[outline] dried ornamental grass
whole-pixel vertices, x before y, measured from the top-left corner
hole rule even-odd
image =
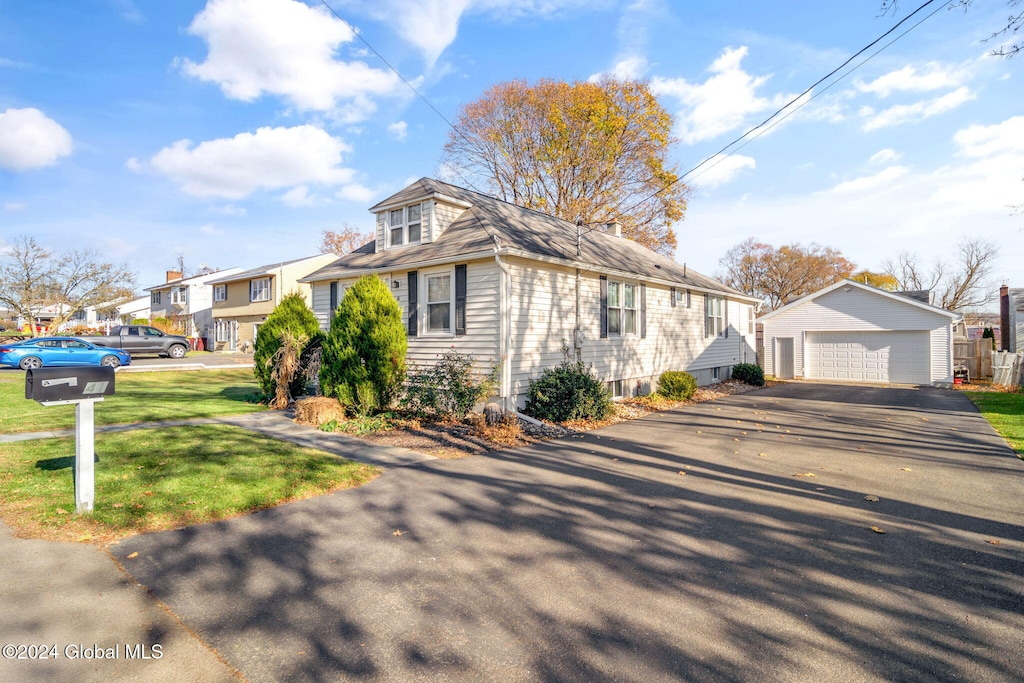
[[[333,398],[319,396],[301,399],[295,402],[295,421],[300,424],[310,425],[316,427],[332,421],[340,422],[346,419],[345,409],[338,400]]]

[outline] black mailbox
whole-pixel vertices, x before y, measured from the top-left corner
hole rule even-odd
[[[25,397],[41,402],[67,401],[97,398],[114,394],[115,382],[115,373],[112,367],[95,367],[74,366],[60,368],[48,367],[26,370]]]

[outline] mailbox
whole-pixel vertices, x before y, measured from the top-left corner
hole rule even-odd
[[[70,367],[48,367],[26,370],[25,398],[35,400],[41,403],[61,401],[78,401],[86,399],[93,399],[114,394],[115,382],[115,370],[110,367],[95,367],[74,366]]]

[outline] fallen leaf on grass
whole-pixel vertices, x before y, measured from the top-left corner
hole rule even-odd
[[[115,509],[123,507],[123,503],[115,503],[111,505]]]
[[[997,539],[989,539],[985,542],[994,545],[1000,545],[1001,541]]]
[[[403,534],[404,533],[400,530],[397,530],[397,529],[391,534],[394,536],[402,536]]]
[[[870,529],[871,530],[876,533],[881,534],[885,534],[886,532],[882,529],[876,526],[871,526]]]
[[[864,500],[871,502],[878,502],[879,500],[878,496],[872,495],[869,495],[865,496]]]
[[[134,558],[138,557],[139,553],[138,551],[135,551],[130,554],[126,556],[126,559],[134,559]]]

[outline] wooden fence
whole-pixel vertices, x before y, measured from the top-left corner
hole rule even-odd
[[[993,384],[1009,386],[1018,386],[1024,384],[1024,352],[1015,353],[999,351],[992,354]]]
[[[975,340],[954,340],[954,364],[967,367],[971,379],[983,379],[993,376],[993,353],[991,339],[977,339]]]

